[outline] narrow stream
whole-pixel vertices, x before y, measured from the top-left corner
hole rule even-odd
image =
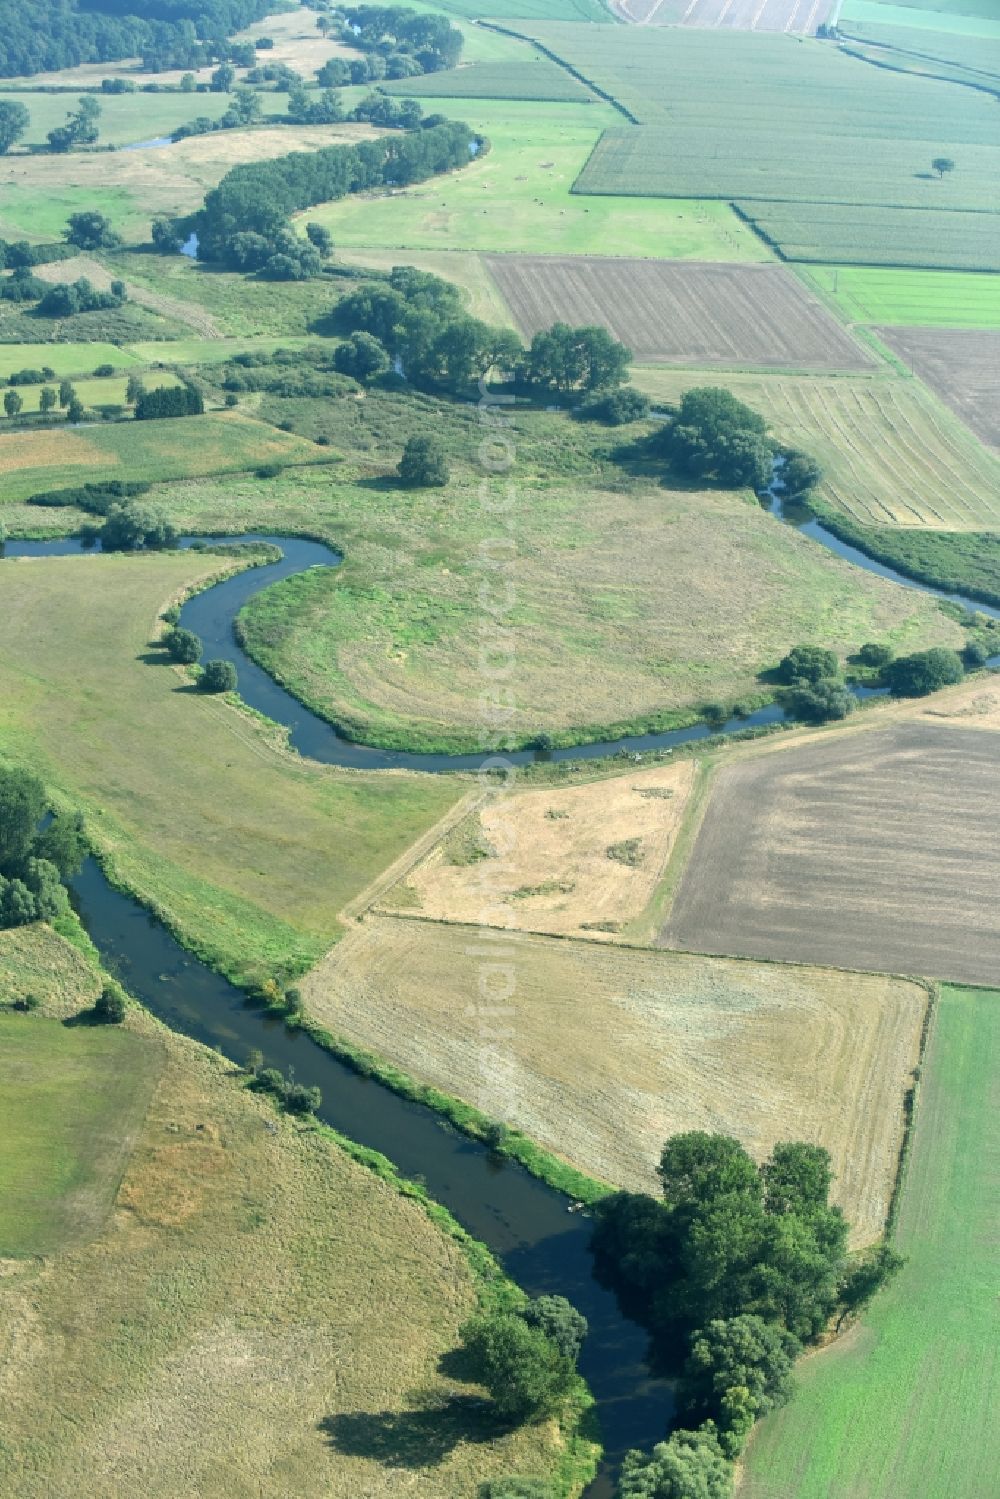
[[[591,1326],[580,1365],[597,1401],[606,1453],[600,1475],[587,1491],[587,1499],[611,1499],[618,1461],[629,1446],[648,1447],[665,1436],[672,1408],[669,1387],[649,1372],[645,1332],[621,1313],[615,1298],[594,1280],[586,1215],[569,1213],[566,1198],[449,1128],[433,1112],[355,1074],[305,1036],[251,1005],[240,991],[190,955],[136,901],[113,890],[92,858],[72,884],[83,922],[107,965],[158,1018],[242,1064],[252,1048],[261,1049],[269,1065],[294,1069],[296,1080],[322,1089],[321,1118],[355,1140],[385,1153],[405,1175],[420,1179],[471,1233],[488,1245],[514,1280],[531,1294],[560,1293],[586,1315]],[[240,695],[257,710],[288,727],[293,747],[303,755],[327,763],[371,769],[398,767],[437,772],[476,769],[487,757],[407,754],[352,744],[295,699],[246,656],[234,639],[233,623],[241,607],[262,588],[312,566],[337,566],[341,556],[324,544],[293,537],[256,535],[231,538],[272,542],[284,552],[279,561],[235,575],[186,602],[180,620],[203,639],[206,658],[228,658],[238,666]],[[898,583],[1000,618],[999,609],[929,588],[878,563],[836,538],[814,519],[786,517],[778,481],[769,494],[769,510],[846,560]],[[706,738],[713,730],[700,726],[547,752],[521,751],[506,757],[519,764],[539,759],[587,758],[666,747]],[[67,555],[83,550],[75,538],[52,541],[7,541],[6,557]],[[725,725],[726,731],[783,720],[783,710],[776,704]]]

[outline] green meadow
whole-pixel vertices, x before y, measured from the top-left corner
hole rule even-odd
[[[1000,275],[896,268],[816,266],[803,273],[805,279],[828,298],[851,321],[875,325],[904,326],[933,326],[963,328],[1000,328]]]
[[[995,1209],[999,1183],[996,1078],[1000,1037],[1000,992],[944,987],[925,1060],[911,1155],[905,1179],[896,1242],[907,1265],[854,1330],[825,1351],[799,1364],[796,1392],[789,1406],[765,1420],[751,1443],[738,1499],[897,1499],[921,1495],[942,1499],[984,1499],[1000,1469],[1000,1429],[994,1417],[1000,1390],[1000,1363],[995,1290]]]

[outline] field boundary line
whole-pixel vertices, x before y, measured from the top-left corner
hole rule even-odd
[[[487,801],[492,794],[490,789],[479,787],[467,792],[431,827],[338,912],[338,919],[344,922],[361,919],[380,897],[396,885],[402,882],[413,867],[436,848],[450,832]]]
[[[480,20],[478,24],[482,27],[495,33],[525,42],[564,70],[594,94],[612,106],[632,124],[637,126],[643,123],[635,116],[614,96],[601,88],[585,75],[552,50],[536,39],[493,21]]]
[[[908,1173],[913,1137],[920,1100],[923,1069],[931,1035],[936,1017],[940,993],[940,983],[928,980],[922,983],[928,995],[918,1046],[917,1061],[911,1075],[913,1080],[903,1097],[903,1129],[895,1173],[885,1220],[885,1237],[887,1241],[893,1237]]]

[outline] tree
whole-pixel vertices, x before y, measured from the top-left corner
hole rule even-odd
[[[102,1023],[109,1024],[120,1024],[124,1021],[126,1012],[126,1002],[123,990],[118,984],[111,981],[104,986],[93,1008],[95,1017]]]
[[[862,665],[874,668],[883,669],[892,661],[894,652],[891,647],[875,642],[866,642],[859,648],[858,659]]]
[[[79,98],[77,111],[69,115],[65,124],[48,132],[47,139],[53,152],[66,152],[75,144],[92,144],[96,142],[99,134],[98,123],[102,107],[93,95],[86,95]]]
[[[230,93],[233,87],[236,76],[235,70],[229,63],[223,63],[211,75],[209,88],[213,92]]]
[[[966,643],[961,654],[964,667],[969,670],[973,670],[983,667],[990,658],[991,653],[989,649],[980,639],[970,639]]]
[[[334,367],[338,372],[349,376],[364,384],[368,384],[388,373],[392,366],[391,357],[382,343],[372,335],[364,332],[352,333],[345,342],[338,345],[334,354]]]
[[[754,1421],[791,1398],[793,1360],[801,1348],[796,1339],[784,1330],[753,1315],[743,1315],[726,1320],[716,1319],[692,1336],[690,1351],[678,1389],[678,1400],[686,1421],[693,1424],[709,1418],[716,1423],[722,1448],[730,1459],[739,1455]]]
[[[808,455],[794,451],[787,458],[780,471],[780,478],[787,494],[793,497],[804,493],[815,487],[823,478],[823,470],[817,461]]]
[[[841,680],[831,677],[824,677],[813,683],[799,682],[785,695],[785,704],[792,717],[805,721],[817,723],[842,720],[854,711],[857,704],[854,695]]]
[[[50,386],[44,386],[39,393],[39,397],[40,409],[43,414],[50,412],[56,406],[58,398],[56,389]]]
[[[333,240],[328,230],[320,224],[315,222],[306,222],[306,233],[308,238],[322,258],[328,258],[334,249]]]
[[[121,243],[120,236],[115,232],[106,216],[97,211],[85,211],[71,214],[64,235],[67,241],[82,250],[91,251],[103,248],[111,249],[119,247]]]
[[[78,813],[57,812],[42,831],[34,839],[33,846],[35,855],[53,865],[64,880],[78,873],[87,852],[87,845],[82,815]]]
[[[60,382],[58,396],[58,403],[61,408],[67,407],[75,398],[75,390],[71,382],[67,379],[64,379]]]
[[[173,254],[178,253],[182,237],[172,220],[167,218],[157,218],[152,221],[151,232],[151,240],[158,253],[165,254]]]
[[[13,389],[8,389],[4,395],[4,408],[7,416],[12,418],[18,415],[22,409],[23,403],[22,397]]]
[[[449,482],[449,472],[445,451],[440,439],[434,435],[418,435],[408,439],[398,466],[399,479],[409,487],[441,487]]]
[[[760,491],[770,482],[775,448],[774,442],[767,434],[767,423],[762,417],[722,387],[695,387],[684,394],[673,422],[653,438],[652,448],[664,451],[676,469],[693,477],[710,478],[729,486],[749,485]]]
[[[522,1317],[510,1312],[479,1316],[466,1323],[461,1330],[462,1342],[474,1365],[477,1377],[489,1391],[499,1414],[506,1420],[517,1424],[544,1419],[555,1412],[572,1387],[575,1376],[573,1366],[539,1327],[530,1327]]]
[[[129,551],[142,549],[159,550],[175,547],[177,540],[177,530],[159,507],[133,500],[111,506],[100,534],[102,549],[106,551]]]
[[[955,651],[941,647],[937,647],[897,658],[885,668],[884,679],[894,695],[912,697],[927,695],[946,685],[950,685],[961,681],[965,673],[961,659]]]
[[[836,677],[839,671],[839,661],[835,652],[818,646],[808,645],[798,645],[781,659],[777,671],[779,680],[790,685],[799,682],[817,683],[824,678]]]
[[[619,1499],[729,1499],[732,1488],[732,1470],[723,1453],[713,1423],[707,1422],[697,1430],[675,1430],[667,1442],[658,1444],[649,1455],[636,1451],[629,1452],[623,1461],[617,1493]]]
[[[842,1308],[837,1324],[838,1331],[847,1316],[859,1314],[870,1304],[879,1289],[895,1276],[905,1263],[905,1259],[893,1250],[889,1244],[883,1242],[867,1253],[847,1270],[839,1286],[838,1298]]]
[[[202,691],[213,693],[233,692],[237,689],[238,679],[235,665],[229,661],[217,659],[206,662],[199,678],[198,685]]]
[[[575,1366],[588,1331],[587,1319],[564,1297],[556,1295],[543,1295],[532,1299],[521,1315],[529,1326],[538,1328],[556,1345],[563,1357]]]
[[[16,874],[20,872],[33,847],[37,829],[46,809],[45,793],[41,781],[35,776],[18,768],[5,768],[0,765],[0,874]]]
[[[737,1194],[759,1199],[762,1192],[758,1168],[743,1146],[737,1140],[722,1135],[693,1131],[672,1136],[664,1145],[657,1170],[665,1202],[673,1209],[704,1208],[711,1206],[717,1199]]]
[[[10,149],[24,134],[30,122],[30,116],[26,107],[18,102],[0,101],[0,155],[7,153]]]
[[[146,393],[146,388],[141,378],[134,373],[130,373],[127,378],[126,391],[126,403],[132,405],[139,401]]]
[[[181,77],[179,86],[181,91],[186,93],[195,92],[197,85],[195,75],[190,72],[185,72]]]
[[[86,415],[86,409],[83,403],[78,396],[74,393],[66,409],[66,419],[69,424],[78,424],[84,420]]]
[[[164,640],[168,653],[175,662],[182,664],[195,664],[200,658],[203,647],[200,638],[193,632],[181,627],[175,627],[166,634]]]
[[[937,157],[932,160],[932,168],[938,175],[939,181],[946,174],[955,170],[956,164],[954,160],[946,157]]]

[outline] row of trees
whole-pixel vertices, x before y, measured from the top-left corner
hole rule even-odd
[[[198,235],[198,256],[202,260],[250,268],[262,266],[274,255],[274,242],[290,233],[290,216],[308,207],[376,187],[412,183],[467,163],[478,137],[466,124],[441,119],[427,127],[375,140],[331,146],[312,152],[296,152],[268,161],[241,164],[231,170],[209,194],[192,224]]]
[[[26,771],[0,766],[0,928],[24,925],[37,920],[51,920],[67,913],[69,906],[64,881],[78,871],[86,852],[82,820],[79,814],[55,812],[45,827],[41,826],[49,809],[42,782]]]
[[[632,1453],[625,1462],[619,1492],[622,1499],[689,1499],[730,1493],[732,1460],[740,1454],[755,1420],[790,1397],[793,1360],[803,1346],[821,1336],[834,1315],[859,1311],[901,1262],[884,1244],[858,1261],[847,1257],[847,1224],[840,1210],[828,1203],[832,1176],[828,1153],[820,1147],[799,1142],[779,1144],[759,1167],[736,1139],[692,1131],[667,1140],[658,1166],[662,1198],[620,1192],[599,1206],[593,1245],[603,1272],[651,1332],[663,1364],[676,1369],[682,1349],[677,1393],[683,1426],[650,1454]]]
[[[865,668],[877,684],[888,688],[893,695],[904,697],[923,696],[961,681],[967,669],[978,669],[989,657],[989,648],[973,635],[961,653],[941,646],[896,657],[891,648],[876,642],[866,642],[857,653],[857,664]],[[793,716],[810,721],[819,722],[844,718],[856,706],[856,700],[842,677],[840,661],[834,651],[815,645],[798,645],[780,660],[776,676],[785,689],[782,700]]]

